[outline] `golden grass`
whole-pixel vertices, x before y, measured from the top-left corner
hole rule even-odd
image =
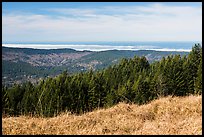
[[[134,104],[130,104],[120,103],[117,105],[107,109],[101,109],[90,112],[79,116],[68,113],[62,113],[62,114],[52,118],[41,118],[25,116],[15,117],[2,118],[2,126],[3,134],[75,134],[73,135],[80,134],[122,134],[147,135],[152,134],[160,135],[167,134],[174,135],[181,134],[185,135],[192,134],[202,134],[202,96],[188,96],[186,97],[168,97],[159,99],[152,102],[148,104],[140,106]]]

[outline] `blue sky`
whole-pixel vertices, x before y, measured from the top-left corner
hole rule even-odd
[[[151,2],[64,2],[2,2],[2,34],[3,42],[48,42],[93,41],[202,41],[202,2],[163,2],[159,3]]]

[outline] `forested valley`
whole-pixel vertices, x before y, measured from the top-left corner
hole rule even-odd
[[[20,48],[2,47],[2,84],[7,86],[11,86],[15,83],[17,84],[21,84],[29,80],[33,84],[38,82],[38,81],[47,77],[53,77],[57,76],[67,69],[70,75],[80,72],[85,72],[91,70],[95,71],[103,69],[115,64],[118,64],[122,58],[132,58],[136,55],[139,57],[145,56],[150,64],[155,61],[158,61],[167,56],[170,55],[180,54],[182,58],[182,56],[189,54],[189,52],[179,51],[167,51],[145,50],[116,50],[94,51],[79,51],[72,49],[67,48],[61,49],[42,49],[24,48]]]
[[[91,111],[98,108],[108,108],[120,102],[143,104],[160,97],[170,96],[184,96],[192,94],[202,94],[202,48],[200,44],[196,44],[192,47],[192,51],[186,56],[181,57],[180,55],[171,55],[163,58],[159,61],[150,64],[144,56],[142,57],[135,56],[134,58],[126,59],[122,59],[119,63],[98,71],[92,71],[92,70],[71,75],[66,71],[54,78],[49,78],[42,80],[37,84],[32,84],[30,81],[21,85],[16,84],[12,87],[2,86],[2,111],[3,115],[17,116],[20,115],[32,115],[49,117],[58,115],[60,113],[66,111],[77,114],[80,114]]]

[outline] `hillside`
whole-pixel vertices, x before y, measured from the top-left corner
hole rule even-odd
[[[202,96],[191,96],[181,97],[172,97],[170,96],[153,101],[148,104],[139,106],[134,104],[130,104],[120,103],[110,108],[104,109],[95,110],[91,112],[80,115],[76,115],[68,113],[63,113],[57,117],[47,118],[25,116],[13,117],[8,117],[2,118],[2,128],[3,134],[66,134],[120,134],[148,135],[150,134],[161,135],[166,134],[175,135],[179,134],[186,135],[202,135]]]
[[[102,108],[111,107],[121,102],[140,104],[145,104],[162,96],[182,96],[202,94],[202,46],[196,44],[192,49],[192,50],[187,57],[181,57],[180,55],[170,56],[161,60],[161,61],[150,64],[146,58],[135,56],[134,58],[126,59],[122,59],[120,63],[114,65],[99,71],[89,71],[84,73],[70,74],[65,71],[61,74],[53,78],[48,78],[40,81],[36,85],[29,82],[22,84],[16,84],[11,87],[2,86],[2,114],[17,116],[23,114],[31,114],[49,117],[51,117],[62,112],[67,111],[77,114],[82,114],[85,112],[91,112],[97,108]]]
[[[68,70],[69,73],[83,72],[91,69],[95,70],[99,70],[118,63],[123,58],[132,58],[136,55],[140,57],[145,56],[150,63],[161,60],[163,56],[164,57],[169,55],[173,55],[178,54],[182,56],[184,55],[188,55],[188,52],[161,51],[147,50],[132,51],[130,50],[116,50],[98,51],[100,52],[92,51],[79,51],[72,49],[43,49],[21,48],[16,48],[2,47],[2,62],[3,60],[2,67],[2,83],[5,84],[21,83],[26,81],[30,81],[34,84],[37,79],[48,77],[47,76],[53,77],[60,74],[65,70]]]

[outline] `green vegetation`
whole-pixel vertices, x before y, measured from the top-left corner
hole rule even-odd
[[[24,83],[32,80],[29,80],[31,77],[37,81],[40,81],[37,79],[49,77],[53,77],[58,75],[64,71],[68,69],[69,71],[69,73],[73,74],[80,71],[84,68],[83,67],[79,67],[63,66],[54,66],[56,67],[48,66],[33,66],[30,64],[22,61],[14,62],[2,60],[2,74],[3,79],[2,80],[2,84],[9,86],[12,86],[17,81],[22,81],[19,83]]]
[[[28,82],[21,85],[15,85],[11,87],[2,86],[2,110],[3,114],[15,115],[24,114],[31,114],[46,116],[52,116],[57,114],[66,110],[79,114],[99,108],[104,107],[110,107],[122,101],[129,103],[144,104],[152,100],[162,96],[166,96],[170,95],[175,96],[183,96],[191,94],[202,94],[202,48],[199,44],[195,44],[188,56],[172,55],[165,58],[163,57],[161,61],[155,62],[151,64],[148,61],[144,56],[142,57],[135,56],[134,58],[126,59],[122,59],[120,63],[108,67],[108,68],[98,71],[90,71],[82,73],[83,72],[71,75],[66,71],[55,78],[47,78],[46,80],[42,80],[38,85],[33,85],[32,83]]]
[[[112,50],[96,52],[86,51],[78,51],[71,49],[42,49],[20,48],[14,48],[2,47],[2,83],[8,86],[17,83],[23,83],[27,81],[32,81],[30,82],[35,83],[41,78],[45,78],[48,76],[53,77],[58,75],[62,73],[63,71],[68,70],[69,74],[73,74],[77,72],[84,72],[91,69],[96,70],[101,70],[115,64],[118,64],[122,58],[132,58],[136,55],[139,57],[145,56],[150,64],[156,61],[158,61],[165,57],[169,55],[173,55],[178,54],[182,56],[190,54],[187,52],[162,51],[146,50],[131,51],[121,50]]]

